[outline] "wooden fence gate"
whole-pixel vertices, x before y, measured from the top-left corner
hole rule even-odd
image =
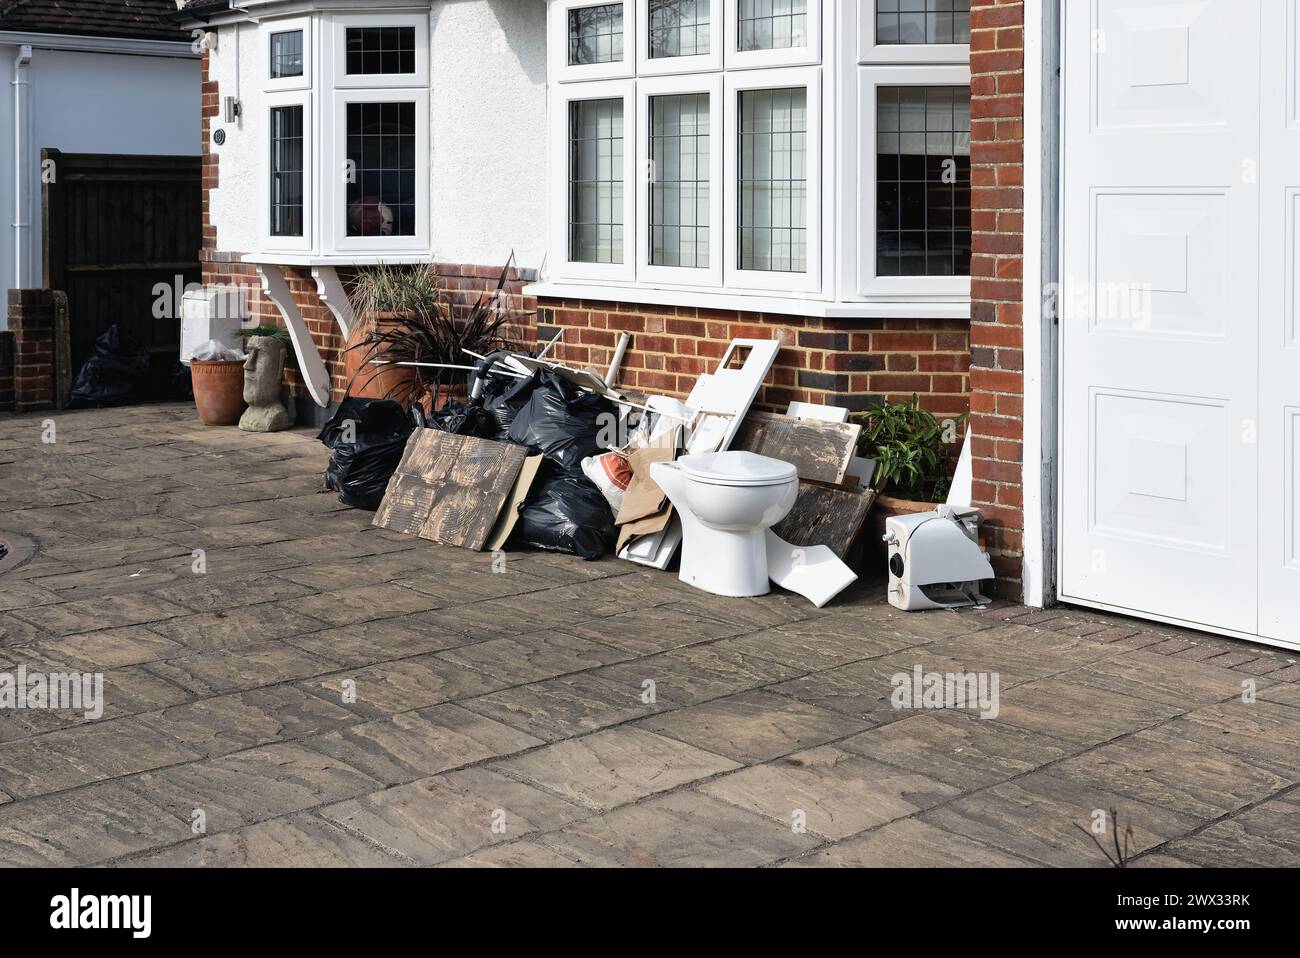
[[[75,154],[42,149],[43,188],[44,286],[68,293],[72,368],[77,370],[93,351],[95,339],[114,323],[148,349],[153,357],[157,398],[165,397],[178,364],[181,297],[186,284],[201,282],[202,202],[200,157]],[[164,283],[170,291],[160,296],[156,287]]]

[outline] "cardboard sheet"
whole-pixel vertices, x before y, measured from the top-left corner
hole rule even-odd
[[[431,540],[479,551],[484,550],[505,503],[514,490],[528,453],[524,446],[450,434],[437,429],[417,429],[412,435],[373,522],[377,526],[416,535]]]

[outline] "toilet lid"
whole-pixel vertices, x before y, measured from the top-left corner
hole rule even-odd
[[[693,480],[713,485],[736,486],[760,486],[781,484],[797,478],[797,468],[788,462],[743,451],[687,455],[678,460],[681,469]]]

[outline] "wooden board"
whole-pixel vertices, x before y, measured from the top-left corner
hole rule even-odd
[[[793,545],[800,546],[826,545],[842,560],[846,560],[867,519],[875,500],[875,491],[858,492],[801,481],[798,498],[790,513],[772,529],[775,534]]]
[[[454,435],[436,429],[417,429],[412,435],[375,518],[373,525],[480,552],[484,549],[527,458],[527,447],[471,437]]]
[[[823,422],[755,411],[751,411],[745,418],[731,448],[748,451],[795,464],[801,479],[836,484],[842,483],[855,455],[862,426],[855,424]]]

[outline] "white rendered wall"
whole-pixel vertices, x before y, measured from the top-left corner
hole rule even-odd
[[[436,261],[488,265],[503,264],[514,249],[519,267],[540,268],[546,242],[546,6],[543,0],[445,0],[433,3],[432,72],[432,247]]]
[[[200,151],[200,64],[197,58],[168,58],[57,51],[36,49],[29,69],[32,136],[24,156],[32,194],[27,258],[29,284],[39,284],[42,271],[39,156],[42,147],[77,153],[172,155],[197,155]],[[13,93],[14,46],[0,46],[0,164],[0,213],[4,236],[0,243],[0,290],[15,286],[14,246]],[[0,301],[0,329],[6,307]]]
[[[513,249],[520,268],[540,268],[545,252],[546,181],[545,176],[545,0],[434,0],[431,6],[430,184],[432,261],[490,266],[504,264]],[[219,157],[219,186],[209,198],[220,251],[240,253],[256,252],[261,242],[263,155],[265,151],[263,88],[266,66],[257,25],[222,26],[216,49],[210,53],[210,79],[218,83],[221,97],[238,96],[245,112],[237,125],[214,120],[211,128],[227,131],[224,146],[209,145]],[[316,110],[331,100],[327,91],[316,90]]]
[[[261,93],[265,70],[257,24],[226,25],[219,30],[216,48],[209,51],[209,81],[217,83],[220,98],[236,97],[242,105],[242,115],[236,123],[225,123],[221,114],[211,120],[211,131],[224,130],[227,139],[221,147],[209,139],[209,150],[218,157],[218,188],[209,193],[210,218],[217,230],[218,250],[240,253],[256,252],[261,242],[261,159],[266,148]]]

